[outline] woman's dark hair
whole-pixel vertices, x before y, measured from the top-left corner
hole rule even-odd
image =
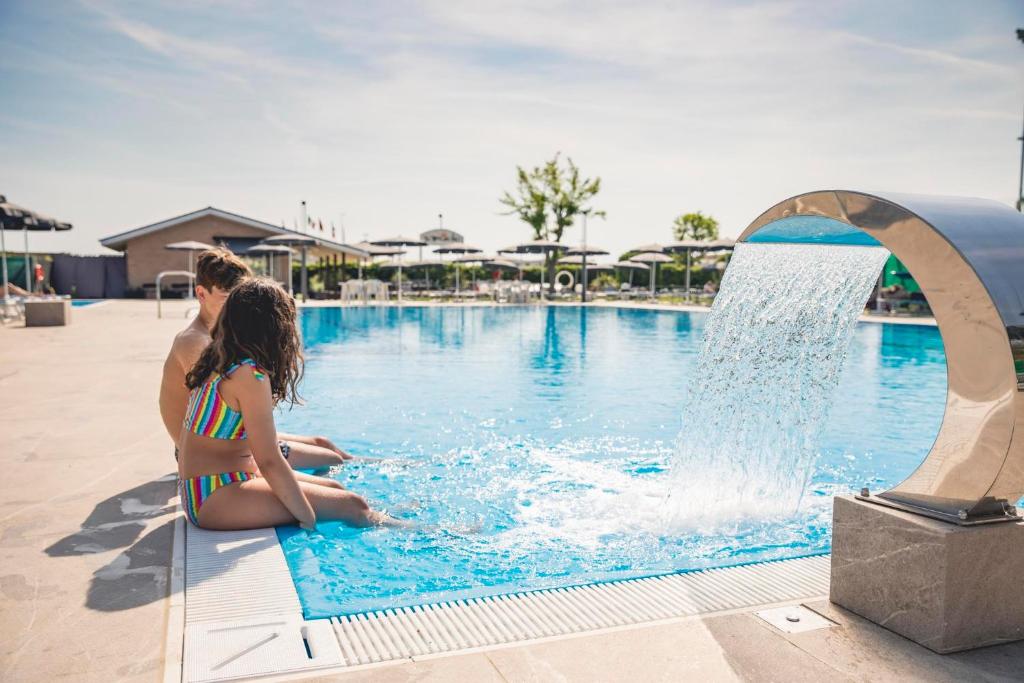
[[[271,383],[271,391],[275,403],[283,401],[293,404],[300,403],[297,386],[302,377],[304,363],[299,335],[295,323],[296,311],[293,299],[274,281],[263,278],[247,278],[230,291],[212,333],[212,339],[186,377],[186,385],[191,390],[205,382],[213,372],[224,374],[230,366],[246,358],[250,358],[267,373]]]

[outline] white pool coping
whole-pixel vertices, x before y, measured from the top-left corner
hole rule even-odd
[[[217,533],[196,528],[179,514],[176,521],[164,681],[194,683],[269,677],[280,680],[317,674],[338,673],[385,665],[618,630],[822,598],[828,594],[830,557],[821,555],[681,573],[387,609],[306,621],[275,529]]]

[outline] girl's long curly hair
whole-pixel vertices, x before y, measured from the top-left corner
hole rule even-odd
[[[246,278],[231,291],[212,330],[212,339],[186,377],[186,386],[191,390],[203,384],[213,373],[224,374],[230,366],[246,358],[250,358],[269,375],[274,402],[301,403],[296,387],[302,378],[304,362],[299,334],[296,325],[296,309],[292,297],[284,291],[278,283],[264,278]]]

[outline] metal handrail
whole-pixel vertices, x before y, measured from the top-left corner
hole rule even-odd
[[[167,276],[177,276],[186,277],[189,281],[189,291],[191,292],[195,278],[195,274],[189,271],[172,270],[174,271],[163,271],[158,274],[155,281],[157,306],[158,314],[158,319],[162,318],[161,285],[161,279]],[[186,310],[186,316],[189,313]]]

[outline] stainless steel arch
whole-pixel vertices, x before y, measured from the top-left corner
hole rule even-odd
[[[937,320],[947,356],[948,389],[944,419],[931,450],[916,471],[893,489],[864,499],[965,524],[1017,518],[1013,504],[1024,495],[1024,216],[996,202],[981,199],[897,194],[878,195],[851,191],[814,191],[787,199],[760,215],[743,233],[738,242],[788,242],[838,244],[880,244],[899,257],[921,287]]]

